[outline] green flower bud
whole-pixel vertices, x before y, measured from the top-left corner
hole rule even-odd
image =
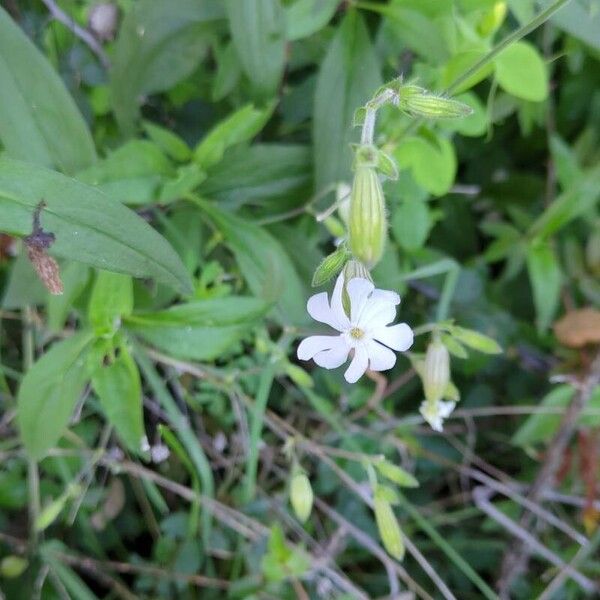
[[[497,1],[489,11],[484,16],[477,25],[477,32],[484,37],[490,35],[500,27],[504,20],[507,12],[507,5],[505,1]]]
[[[431,93],[424,89],[417,86],[408,85],[402,87],[398,96],[398,107],[402,110],[414,116],[420,116],[428,118],[454,118],[468,116],[474,111],[471,107],[458,101]]]
[[[325,283],[338,274],[342,269],[351,256],[344,244],[341,244],[335,251],[324,259],[317,268],[313,276],[312,283],[313,287],[319,286]]]
[[[415,477],[400,467],[384,459],[374,462],[374,465],[378,472],[384,477],[402,487],[418,487],[419,484]]]
[[[314,496],[310,482],[305,473],[299,469],[297,469],[291,480],[290,489],[290,501],[293,509],[296,515],[301,522],[305,522],[311,514]]]
[[[375,168],[361,165],[357,166],[351,194],[349,226],[349,245],[354,257],[370,268],[376,265],[382,256],[386,240],[387,230],[384,193]]]
[[[398,560],[403,560],[405,550],[402,533],[390,503],[387,498],[385,493],[376,488],[374,498],[374,511],[379,534],[385,548],[389,554]]]
[[[0,574],[6,578],[17,578],[24,572],[28,565],[28,561],[24,558],[14,555],[10,555],[5,557],[4,557],[0,563]]]
[[[450,365],[449,352],[439,338],[435,338],[429,345],[426,353],[423,374],[423,383],[426,399],[429,403],[434,404],[441,400],[444,396],[450,380]]]

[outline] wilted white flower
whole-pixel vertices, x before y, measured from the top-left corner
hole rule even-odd
[[[376,371],[384,371],[392,368],[396,361],[396,354],[391,350],[406,351],[413,344],[413,333],[410,327],[405,323],[390,326],[396,316],[396,307],[400,302],[400,297],[396,292],[376,289],[371,281],[361,278],[353,278],[347,283],[346,288],[349,304],[348,315],[345,310],[342,298],[344,290],[344,278],[341,274],[337,280],[330,303],[326,292],[314,295],[308,300],[307,309],[312,318],[336,329],[340,335],[321,335],[311,336],[303,340],[298,347],[298,358],[304,360],[313,359],[318,365],[328,369],[334,369],[346,362],[351,351],[354,357],[344,375],[348,383],[354,383],[369,369]]]
[[[425,400],[420,407],[420,412],[423,417],[435,431],[443,431],[443,422],[452,412],[456,406],[456,402],[450,401],[444,401],[440,400],[436,401],[431,401]]]

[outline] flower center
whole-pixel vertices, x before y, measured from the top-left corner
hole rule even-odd
[[[354,327],[350,329],[350,334],[354,339],[359,340],[364,337],[364,331],[358,327]]]

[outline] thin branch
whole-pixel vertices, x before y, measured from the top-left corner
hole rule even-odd
[[[91,32],[77,24],[72,17],[67,14],[58,6],[54,0],[41,0],[48,9],[53,18],[64,25],[78,38],[89,47],[91,51],[95,54],[102,65],[107,71],[111,66],[108,56],[105,52],[100,43]]]

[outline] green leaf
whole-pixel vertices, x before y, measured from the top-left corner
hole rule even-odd
[[[227,297],[217,299],[201,300],[181,305],[176,305],[163,311],[138,313],[126,318],[125,323],[128,329],[137,334],[154,346],[174,356],[197,360],[212,360],[219,357],[233,345],[240,341],[269,309],[270,305],[259,299],[248,297]]]
[[[168,155],[173,159],[180,162],[185,162],[189,160],[192,154],[190,148],[184,140],[172,131],[149,121],[143,121],[143,127],[148,137]]]
[[[597,4],[591,1],[586,3],[578,2],[570,2],[565,6],[550,19],[552,24],[573,36],[577,38],[597,51],[600,51],[600,37],[597,32],[600,31],[600,11],[597,10]]]
[[[596,206],[600,195],[600,167],[596,167],[574,181],[572,187],[568,188],[555,200],[551,204],[533,224],[529,230],[530,235],[545,238],[566,226],[569,222],[591,210]]]
[[[191,291],[191,283],[188,275],[178,256],[166,241],[142,219],[121,204],[111,199],[98,190],[44,168],[0,157],[0,230],[15,235],[25,236],[31,232],[33,212],[42,198],[48,204],[41,214],[42,227],[55,234],[55,241],[49,253],[69,258],[94,266],[139,277],[154,277],[159,281],[187,293]]]
[[[259,98],[269,98],[276,93],[283,73],[285,61],[285,22],[284,13],[279,0],[245,0],[241,2],[237,0],[225,0],[224,4],[227,12],[232,37],[243,71],[249,79]]]
[[[452,337],[459,342],[473,349],[486,354],[498,354],[502,352],[501,346],[492,338],[477,331],[453,325],[447,326],[447,328]]]
[[[128,204],[143,204],[151,202],[156,199],[159,186],[168,177],[174,175],[175,171],[171,163],[156,144],[147,140],[133,140],[126,143],[114,151],[91,167],[77,174],[77,179],[94,186],[115,199]]]
[[[406,139],[396,148],[394,155],[400,168],[410,168],[416,182],[426,190],[437,196],[445,195],[453,185],[457,168],[457,161],[453,145],[450,141],[443,137],[436,137],[431,140],[414,136]]]
[[[550,243],[535,243],[527,249],[527,266],[533,293],[533,298],[537,316],[536,323],[539,332],[545,331],[550,324],[558,308],[562,281],[562,274],[558,260]]]
[[[547,70],[542,57],[536,48],[527,42],[519,41],[514,43],[501,52],[495,60],[496,78],[501,88],[507,92],[519,98],[530,101],[539,102],[545,99],[548,94],[548,77]]]
[[[96,157],[94,145],[90,132],[75,103],[58,75],[44,57],[0,6],[0,107],[0,139],[7,152],[14,157],[45,166],[53,166],[67,173],[72,173],[93,163]]]
[[[444,34],[440,36],[440,27],[427,15],[416,8],[403,6],[399,1],[385,5],[368,3],[369,9],[380,13],[387,17],[386,26],[390,28],[398,39],[402,48],[406,48],[435,64],[439,64],[448,58],[448,49]]]
[[[207,50],[211,30],[214,22],[224,17],[222,3],[218,0],[177,0],[177,7],[174,11],[172,0],[140,0],[133,5],[124,18],[116,44],[110,84],[112,104],[120,126],[127,135],[133,134],[135,122],[139,112],[138,102],[140,97],[169,89],[192,73]]]
[[[339,0],[296,0],[293,4],[285,9],[286,29],[286,36],[289,41],[295,41],[310,36],[323,28],[332,18],[339,4]]]
[[[241,70],[237,54],[233,45],[233,42],[229,42],[224,48],[214,45],[213,50],[217,64],[217,70],[213,82],[212,99],[215,103],[221,100],[234,90],[239,81],[241,74]]]
[[[401,247],[409,252],[413,252],[423,247],[428,236],[431,224],[427,203],[423,200],[411,195],[406,197],[398,208],[394,212],[391,221],[392,231],[396,240]]]
[[[457,53],[447,62],[443,70],[440,83],[442,88],[448,88],[460,77],[467,72],[479,62],[488,52],[484,49],[477,49]],[[474,73],[469,76],[466,80],[453,90],[453,94],[459,94],[471,88],[486,78],[493,72],[494,66],[491,62],[482,66]]]
[[[64,291],[62,295],[48,295],[47,303],[48,319],[48,328],[56,333],[62,329],[70,311],[72,310],[74,301],[79,297],[85,288],[89,279],[90,273],[90,268],[76,261],[70,261],[65,268],[61,268],[61,276],[63,283]]]
[[[270,303],[277,302],[275,316],[281,324],[300,324],[306,322],[305,298],[306,292],[289,257],[281,244],[264,229],[231,214],[219,210],[212,204],[203,201],[198,203],[214,224],[222,233],[228,246],[233,252],[240,269],[254,295]]]
[[[222,160],[225,150],[232,146],[252,139],[264,126],[271,116],[276,103],[272,102],[263,108],[256,108],[251,104],[244,106],[213,127],[197,146],[194,152],[194,160],[204,169],[208,169]]]
[[[85,358],[92,335],[90,331],[83,331],[53,345],[31,368],[22,380],[17,399],[17,419],[22,439],[28,454],[35,459],[40,459],[58,440],[66,427],[74,407],[82,392],[87,378],[85,371]]]
[[[103,410],[108,420],[113,426],[130,451],[139,454],[142,450],[142,445],[145,435],[143,419],[142,396],[140,377],[137,367],[129,352],[123,340],[117,340],[115,345],[112,341],[98,340],[91,350],[88,356],[87,366],[94,391],[98,397]]]
[[[562,418],[563,411],[557,414],[533,414],[526,419],[516,432],[512,438],[513,443],[522,447],[550,440],[558,428]],[[541,401],[540,407],[566,409],[576,392],[570,385],[560,385],[548,393]],[[578,421],[582,425],[589,427],[600,427],[600,416],[597,414],[585,415],[585,411]],[[600,387],[596,387],[585,409],[596,411],[600,410]]]
[[[250,203],[263,205],[269,203],[280,210],[305,200],[309,194],[312,181],[312,169],[310,149],[305,145],[262,144],[249,147],[234,148],[225,154],[225,159],[211,170],[206,180],[200,187],[200,194],[225,202],[233,209],[245,204]]]
[[[330,184],[349,179],[352,156],[349,144],[357,139],[357,133],[352,131],[352,123],[355,109],[365,103],[382,83],[379,62],[371,43],[367,29],[361,16],[355,10],[349,10],[346,15],[330,45],[319,72],[316,85],[314,111],[313,131],[316,189],[321,190]]]
[[[373,463],[380,475],[402,487],[418,487],[419,484],[416,478],[411,474],[400,467],[386,460],[378,460]]]
[[[133,309],[133,285],[131,277],[123,274],[100,270],[97,275],[91,294],[88,309],[88,317],[97,335],[110,335],[119,328],[121,318],[130,315]]]

